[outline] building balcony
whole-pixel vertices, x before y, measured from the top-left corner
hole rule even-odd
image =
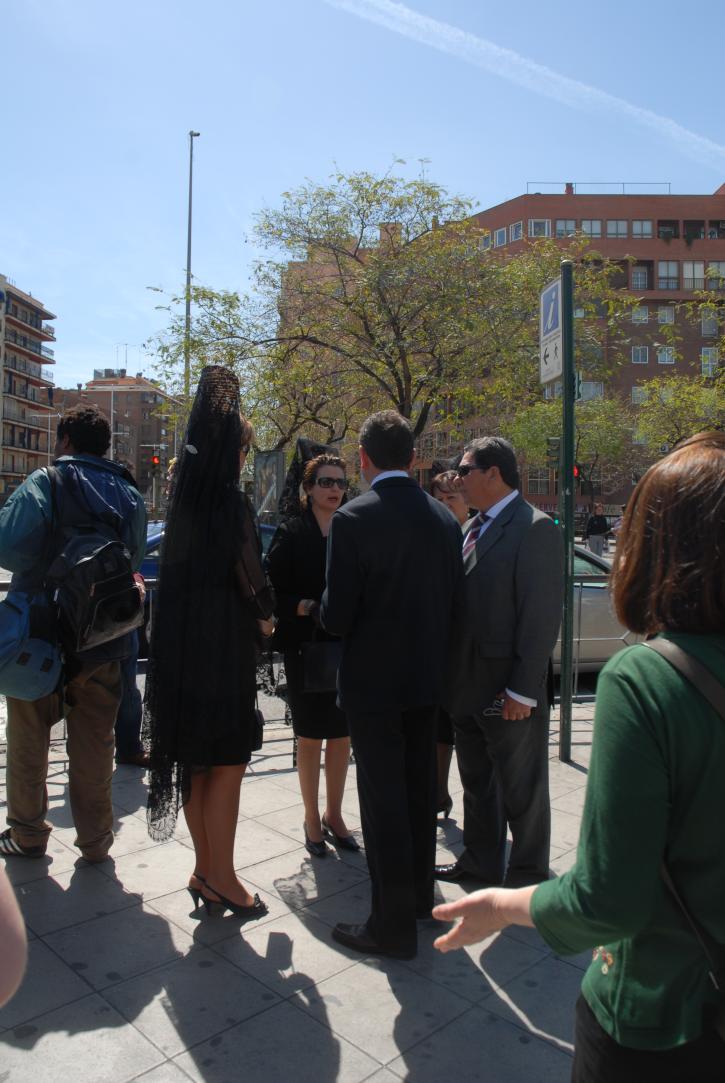
[[[50,339],[55,340],[55,328],[51,324],[47,323],[43,323],[41,327],[42,332],[50,338]]]
[[[54,361],[54,351],[45,345],[41,345],[40,352],[43,357],[50,360]]]
[[[657,289],[662,290],[679,290],[679,279],[676,277],[661,277],[657,279]]]
[[[6,330],[5,339],[6,343],[10,343],[15,347],[37,355],[43,356],[44,348],[38,340],[31,339],[24,335],[19,334],[13,330]],[[54,357],[51,350],[49,356]]]
[[[2,448],[4,449],[23,452],[27,454],[45,457],[47,457],[48,452],[46,447],[32,447],[18,442],[17,438],[13,440],[3,435],[2,442]]]
[[[7,400],[3,398],[2,415],[4,419],[14,421],[30,428],[47,431],[48,425],[44,415],[30,415],[24,414],[21,408],[17,406],[13,400]],[[53,415],[48,414],[49,417]]]
[[[4,368],[26,375],[31,378],[40,380],[48,378],[44,374],[40,364],[22,358],[11,356],[6,356],[4,364]]]
[[[46,367],[41,367],[40,378],[46,382],[51,384],[55,383],[54,375],[52,371]]]
[[[704,277],[683,277],[683,288],[687,290],[701,290],[705,288],[706,280]]]

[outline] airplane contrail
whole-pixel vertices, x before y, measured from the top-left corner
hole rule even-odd
[[[725,146],[689,130],[670,118],[641,107],[587,84],[560,74],[513,51],[445,22],[423,15],[404,4],[388,0],[324,0],[327,4],[481,68],[539,94],[576,109],[609,114],[617,113],[671,141],[681,153],[697,161],[718,167],[725,163]]]

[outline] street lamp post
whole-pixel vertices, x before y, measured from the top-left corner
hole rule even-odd
[[[190,129],[189,134],[189,168],[187,246],[185,305],[184,369],[184,394],[187,399],[190,392],[190,328],[191,306],[191,255],[192,233],[192,197],[193,175],[193,140],[201,134]]]

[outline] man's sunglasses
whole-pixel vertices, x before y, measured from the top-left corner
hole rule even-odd
[[[328,489],[332,488],[336,486],[344,491],[348,489],[348,480],[345,478],[335,478],[327,476],[323,476],[316,479],[316,484],[323,488]]]
[[[465,465],[459,465],[455,470],[456,475],[461,478],[467,476],[471,471],[478,470],[485,471],[491,468],[485,467],[463,464]]]

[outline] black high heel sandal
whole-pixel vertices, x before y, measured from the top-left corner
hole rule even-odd
[[[211,913],[213,906],[220,905],[222,909],[231,911],[234,915],[248,920],[261,917],[268,913],[268,908],[256,892],[253,897],[253,904],[249,906],[243,906],[226,898],[209,884],[205,883],[206,888],[217,896],[217,899],[211,899],[200,891],[206,912]]]
[[[350,851],[356,852],[360,850],[360,846],[352,834],[345,836],[341,836],[337,835],[323,816],[321,821],[323,832],[333,843],[336,847]]]
[[[452,797],[450,795],[437,806],[437,815],[443,814],[444,820],[449,818],[453,803]]]
[[[304,844],[306,849],[311,855],[322,858],[327,857],[328,849],[323,837],[322,841],[316,842],[310,839],[307,832],[306,823],[303,823],[304,837],[305,841]]]
[[[201,889],[187,885],[187,890],[191,897],[194,903],[194,910],[197,910],[200,902],[203,898]],[[205,885],[206,883],[206,879],[195,872],[192,876],[201,883]]]

